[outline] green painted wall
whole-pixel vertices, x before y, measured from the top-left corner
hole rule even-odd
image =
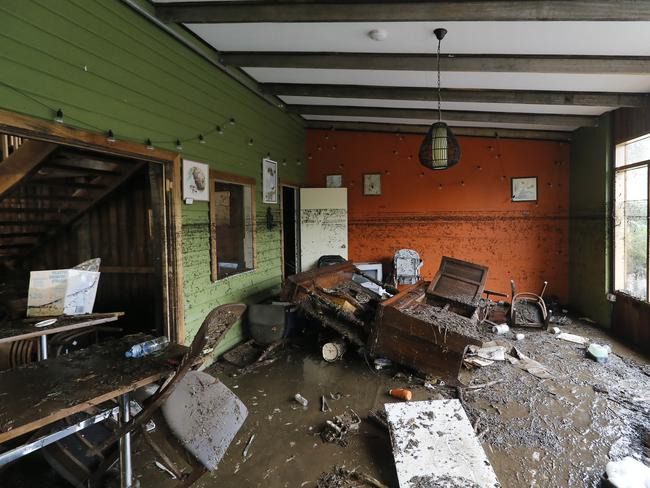
[[[581,314],[595,320],[601,325],[609,327],[611,320],[611,305],[606,299],[606,294],[609,290],[610,264],[609,266],[610,238],[609,214],[612,146],[611,137],[611,115],[605,115],[600,118],[599,126],[594,128],[580,128],[574,132],[571,145],[570,192],[570,266],[569,280],[571,305]]]
[[[219,125],[225,125],[225,133],[206,135],[206,145],[195,140],[183,143],[183,157],[207,163],[219,170],[257,178],[257,270],[214,284],[210,282],[208,204],[183,205],[183,243],[185,270],[185,312],[187,337],[192,337],[206,314],[216,305],[235,301],[263,299],[281,282],[280,228],[268,232],[263,224],[267,205],[261,203],[261,158],[268,153],[279,162],[280,178],[302,183],[305,178],[303,124],[260,98],[118,0],[5,0],[0,3],[0,108],[51,120],[57,107],[63,108],[66,124],[91,131],[104,132],[111,128],[117,138],[144,141],[150,137],[159,148],[175,150],[175,140],[197,137]],[[228,338],[226,347],[240,339],[241,330],[235,328]],[[279,219],[279,205],[271,205],[275,218]],[[224,124],[229,118],[236,118],[235,126]]]

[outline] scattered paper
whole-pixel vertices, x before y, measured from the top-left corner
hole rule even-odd
[[[513,348],[514,356],[508,356],[508,360],[517,367],[528,372],[533,375],[541,379],[553,378],[553,376],[544,365],[532,359],[525,355],[515,347]]]
[[[579,344],[585,344],[589,341],[586,337],[580,336],[574,334],[566,333],[561,333],[556,336],[556,337],[563,340]]]
[[[494,363],[494,361],[492,360],[487,359],[483,359],[479,357],[468,357],[463,360],[468,364],[480,367],[488,366]]]

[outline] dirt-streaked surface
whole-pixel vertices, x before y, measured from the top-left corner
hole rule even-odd
[[[596,329],[578,324],[564,327],[565,331],[591,337],[597,342],[612,344],[613,352],[607,364],[599,364],[585,357],[584,346],[562,341],[542,330],[515,329],[527,336],[515,345],[524,354],[548,367],[555,377],[543,380],[502,361],[474,371],[463,371],[465,384],[480,384],[497,380],[501,382],[485,388],[463,390],[463,400],[501,484],[507,488],[597,486],[608,460],[642,453],[644,429],[650,428],[650,361],[634,354]],[[389,437],[377,423],[364,420],[347,447],[321,441],[319,433],[324,422],[350,408],[364,418],[369,411],[396,400],[385,394],[389,388],[412,387],[414,400],[457,398],[457,389],[441,385],[426,389],[421,380],[397,373],[398,369],[375,371],[351,348],[344,360],[333,364],[322,361],[315,344],[310,348],[293,347],[279,353],[281,357],[271,365],[242,376],[231,376],[235,368],[218,364],[209,369],[234,391],[248,407],[250,414],[216,472],[207,475],[194,486],[207,488],[216,487],[314,488],[319,477],[339,465],[364,472],[391,487],[397,486]],[[135,470],[142,487],[164,488],[176,485],[166,474],[154,466],[151,451],[139,447]],[[320,413],[320,396],[341,392],[339,400],[327,399],[332,412]],[[310,401],[306,409],[291,399],[298,392]],[[255,437],[245,461],[241,453],[253,433]],[[514,334],[498,337],[512,340]],[[165,430],[159,425],[157,436]]]

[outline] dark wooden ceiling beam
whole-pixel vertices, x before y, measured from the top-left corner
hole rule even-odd
[[[635,21],[650,20],[650,4],[644,1],[626,0],[557,0],[535,1],[512,0],[506,1],[441,1],[432,2],[367,2],[280,1],[264,2],[221,1],[161,4],[156,4],[156,16],[166,22],[209,23],[313,22],[418,21]]]
[[[572,128],[587,126],[597,126],[598,118],[591,116],[547,114],[495,112],[467,111],[442,111],[442,119],[450,123],[457,122],[474,122],[505,123],[535,125],[564,126]],[[414,109],[340,106],[314,105],[288,105],[286,110],[301,115],[363,117],[371,117],[434,120],[438,119],[438,111],[431,109]]]
[[[576,56],[554,55],[486,55],[448,54],[441,57],[441,71],[464,72],[503,72],[593,74],[650,74],[650,57],[634,56]],[[435,71],[436,66],[434,54],[416,54],[408,53],[396,54],[374,53],[307,53],[285,52],[225,52],[220,54],[222,62],[227,65],[243,67],[298,68],[327,69],[386,70]]]
[[[475,137],[485,137],[565,141],[571,140],[571,132],[530,130],[522,129],[512,129],[473,127],[452,127],[454,134],[458,136]],[[386,132],[396,134],[425,134],[429,129],[430,125],[392,124],[361,122],[315,121],[307,121],[307,127],[313,129],[340,131]]]
[[[562,91],[487,90],[473,89],[442,89],[442,100],[450,102],[494,103],[527,104],[558,105],[600,106],[605,107],[647,107],[650,103],[650,96],[645,93],[570,92]],[[277,96],[296,96],[392,100],[437,101],[437,92],[431,88],[409,87],[393,87],[357,85],[295,84],[287,83],[269,83],[261,85],[264,90]]]

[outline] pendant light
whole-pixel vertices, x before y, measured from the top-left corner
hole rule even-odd
[[[420,147],[419,158],[422,165],[433,170],[442,170],[447,169],[459,162],[461,153],[460,147],[457,140],[449,127],[441,119],[441,93],[440,70],[440,50],[441,42],[448,31],[443,28],[439,28],[433,31],[438,41],[437,54],[438,114],[438,122],[432,124],[423,141]]]

